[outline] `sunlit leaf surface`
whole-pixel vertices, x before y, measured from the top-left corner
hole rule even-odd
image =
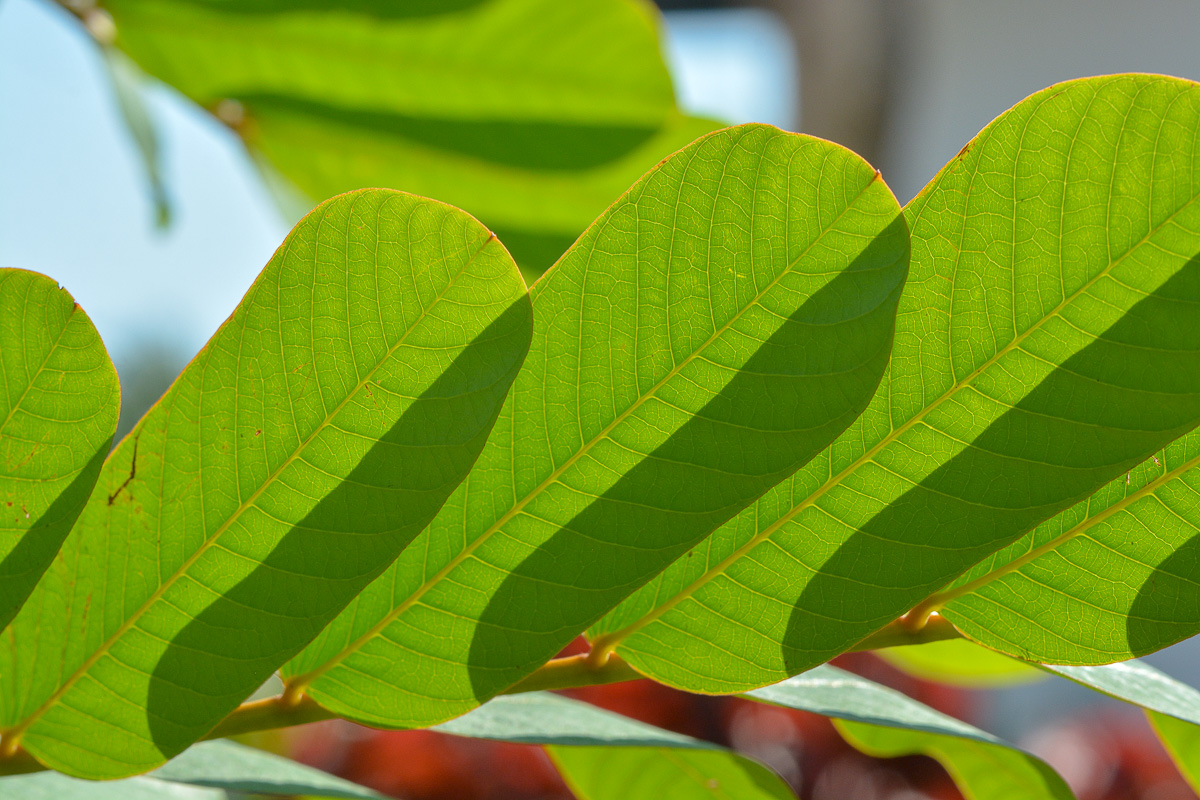
[[[113,437],[119,414],[120,394],[116,372],[93,324],[68,293],[46,276],[18,269],[0,269],[0,630],[12,619],[58,550],[87,501]]]
[[[46,765],[82,777],[121,777],[157,766],[198,739],[310,640],[423,528],[466,474],[487,436],[530,341],[530,311],[525,288],[511,258],[490,233],[465,213],[442,204],[386,190],[368,190],[332,199],[318,207],[290,234],[228,321],[105,463],[98,486],[62,552],[2,640],[5,668],[0,686],[0,723],[8,746],[17,741]]]
[[[283,672],[286,680],[332,711],[367,723],[401,727],[431,724],[462,713],[531,673],[617,602],[829,443],[864,408],[887,361],[896,302],[907,268],[907,236],[896,200],[874,170],[851,152],[825,141],[752,124],[719,132],[697,141],[647,174],[597,220],[558,265],[533,287],[534,337],[529,356],[483,454],[470,477],[405,555]]]
[[[1200,87],[1188,81],[1145,74],[1076,80],[1041,91],[1001,115],[961,151],[904,211],[912,233],[912,269],[899,310],[890,369],[868,410],[837,442],[638,592],[591,631],[644,674],[684,689],[719,693],[764,685],[822,663],[901,615],[976,564],[1134,467],[1200,422],[1200,188]],[[996,636],[971,635],[997,650],[1018,653],[1079,622],[1076,614],[1049,599],[1012,601],[1012,614],[994,614]],[[1174,604],[1186,587],[1186,558],[1163,573],[1169,585],[1163,602],[1152,601],[1154,619],[1179,615],[1151,635],[1169,639],[1197,619],[1196,592]],[[1125,571],[1136,586],[1171,547],[1164,541],[1105,556],[1109,572]],[[1170,536],[1178,543],[1189,535],[1186,526]]]
[[[1041,798],[1045,800],[1074,800],[1064,781],[1045,762],[977,728],[943,714],[900,693],[834,667],[822,666],[775,685],[747,693],[752,699],[832,717],[843,736],[861,750],[875,756],[887,757],[914,754],[930,755],[942,763],[968,800],[1006,800],[1010,798]]]

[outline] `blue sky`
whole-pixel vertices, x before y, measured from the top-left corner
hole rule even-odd
[[[168,230],[156,229],[142,164],[118,116],[101,57],[73,18],[45,0],[0,0],[0,154],[0,265],[43,271],[68,289],[92,317],[119,367],[148,343],[175,354],[180,364],[198,350],[234,307],[289,228],[236,137],[209,116],[163,86],[152,86],[147,93],[149,109],[162,139],[165,177],[174,217]],[[672,16],[668,48],[684,103],[695,111],[738,122],[763,121],[789,127],[795,122],[791,41],[760,12],[726,12],[718,16],[692,12]]]

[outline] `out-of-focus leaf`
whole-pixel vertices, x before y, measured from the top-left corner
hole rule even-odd
[[[990,688],[1032,682],[1047,677],[1044,672],[1031,665],[961,639],[954,639],[926,644],[887,648],[874,651],[877,655],[907,673],[920,678],[970,688]]]
[[[890,368],[869,408],[837,442],[633,595],[589,633],[595,642],[616,647],[628,663],[650,677],[690,691],[727,692],[768,684],[826,661],[884,626],[1042,522],[1075,505],[1200,423],[1200,87],[1190,81],[1150,75],[1124,75],[1068,81],[1030,96],[988,125],[904,210],[912,235],[912,273],[902,296]],[[1048,596],[1073,587],[1056,581],[1001,608],[991,601],[970,635],[993,649],[1019,655],[1078,629],[1124,637],[1124,628],[1096,627]],[[1187,558],[1181,558],[1164,601],[1152,603],[1165,643],[1200,620],[1195,594],[1171,607],[1186,585]],[[1106,572],[1135,578],[1150,570],[1121,566],[1143,548],[1108,554]]]
[[[25,601],[71,529],[93,489],[116,428],[120,403],[118,378],[103,343],[88,316],[58,284],[44,275],[17,269],[0,269],[0,629],[7,625]]]
[[[1120,700],[1142,708],[1183,775],[1196,789],[1200,791],[1200,692],[1141,662],[1130,661],[1102,666],[1064,666],[1040,665],[1041,669]]]
[[[550,265],[614,198],[654,163],[717,125],[679,116],[661,52],[656,11],[642,0],[468,0],[419,4],[375,0],[330,4],[296,0],[233,3],[190,0],[113,0],[104,4],[116,20],[117,44],[149,72],[225,118],[288,179],[312,197],[320,198],[363,186],[389,186],[449,201],[480,217],[508,243],[520,263],[539,271]]]
[[[830,666],[820,666],[803,674],[746,694],[752,699],[833,717],[840,732],[855,746],[872,755],[889,757],[917,753],[928,755],[942,762],[968,800],[1006,800],[1010,798],[1045,798],[1053,800],[1072,800],[1072,793],[1057,773],[1041,760],[974,727],[943,714],[893,690]]]
[[[529,357],[473,473],[415,544],[300,656],[283,670],[285,680],[334,713],[372,724],[398,727],[428,725],[461,714],[530,674],[613,605],[830,442],[864,408],[887,361],[895,306],[906,272],[908,239],[895,197],[872,168],[848,150],[822,140],[751,124],[703,137],[651,171],[614,204],[532,290],[535,334]]]
[[[571,167],[532,169],[486,159],[472,153],[439,151],[433,141],[417,141],[397,135],[382,122],[375,126],[357,125],[343,116],[318,118],[282,104],[260,109],[254,144],[276,168],[308,196],[319,197],[365,185],[397,186],[464,207],[488,223],[523,267],[539,274],[567,250],[586,226],[642,173],[659,160],[719,126],[715,123],[674,113],[629,151],[615,152],[612,159]],[[527,130],[504,130],[515,126],[480,124],[472,134],[487,142],[507,138],[518,144],[530,138],[534,152],[575,151],[587,143],[551,145],[538,142],[539,137]],[[606,137],[598,131],[591,136],[602,142]]]
[[[145,777],[138,777],[121,780],[100,782],[75,778],[53,772],[43,772],[26,775],[0,777],[0,795],[7,800],[227,800],[226,794],[219,790],[189,786]]]
[[[0,779],[0,796],[8,800],[175,800],[225,800],[227,792],[242,794],[291,796],[298,795],[345,800],[381,800],[383,796],[366,788],[288,759],[228,741],[220,741],[198,743],[147,776],[100,782],[72,778],[58,773],[46,772]]]
[[[1147,715],[1153,727],[1181,773],[1195,791],[1200,795],[1200,725],[1188,722],[1154,711],[1146,711]]]
[[[170,782],[248,794],[305,795],[352,800],[380,800],[383,796],[374,791],[286,758],[224,740],[198,743],[153,772],[151,777]]]
[[[127,130],[141,157],[155,214],[156,225],[160,228],[168,227],[171,219],[171,206],[163,179],[158,132],[145,103],[143,94],[145,77],[127,57],[107,46],[104,50],[104,60],[107,67],[118,108]]]
[[[735,798],[739,800],[790,800],[796,797],[780,778],[761,764],[717,745],[661,729],[576,701],[550,694],[535,693],[496,698],[465,716],[437,726],[436,730],[450,734],[501,741],[545,745],[575,795],[582,800],[621,800],[644,797],[668,800]]]
[[[1139,661],[1131,661],[1103,666],[1070,666],[1038,665],[1041,669],[1149,711],[1165,714],[1190,723],[1200,725],[1200,692]]]
[[[328,200],[302,221],[288,237],[233,314],[106,462],[96,490],[54,563],[2,640],[5,668],[0,688],[0,723],[8,748],[19,742],[45,765],[83,778],[123,777],[160,765],[200,738],[308,642],[422,530],[469,470],[486,439],[528,346],[531,325],[529,299],[513,261],[491,234],[469,215],[443,204],[388,190],[367,190]]]

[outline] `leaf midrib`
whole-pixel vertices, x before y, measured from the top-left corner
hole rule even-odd
[[[1050,320],[1057,317],[1063,309],[1080,297],[1096,283],[1105,277],[1125,259],[1137,251],[1200,198],[1200,193],[1183,204],[1131,247],[1068,297],[1035,324],[1018,335],[1003,348],[915,415],[890,432],[886,436],[773,523],[739,547],[666,602],[626,627],[598,637],[593,641],[593,648],[598,644],[609,651],[622,641],[658,619],[692,595],[755,547],[768,539],[805,509],[814,505],[830,490],[839,486],[845,478],[867,462],[871,462],[882,448],[896,440],[946,400],[967,386]]]
[[[828,226],[762,290],[748,303],[714,332],[710,337],[687,357],[676,365],[661,379],[525,496],[438,571],[383,617],[336,655],[316,668],[286,681],[290,694],[294,695],[303,690],[385,630],[392,622],[414,605],[432,588],[469,557],[546,488],[554,484],[561,475],[635,411],[734,324],[750,309],[758,305],[763,297],[786,276],[792,273],[795,267],[843,218],[882,176],[876,170],[871,178]]]
[[[23,734],[82,678],[91,668],[166,592],[179,579],[184,576],[192,565],[217,542],[222,533],[245,511],[249,509],[261,495],[300,455],[329,424],[385,363],[389,361],[452,287],[463,273],[496,237],[490,233],[476,252],[469,257],[442,290],[379,361],[325,418],[282,464],[271,473],[263,482],[174,573],[157,588],[153,594],[108,637],[93,652],[62,684],[51,696],[19,723],[3,732],[3,741],[14,748]],[[233,321],[233,316],[218,332]],[[257,280],[251,291],[257,287]]]
[[[1019,570],[1036,559],[1054,550],[1144,498],[1152,495],[1165,485],[1200,464],[1200,452],[1176,467],[1163,473],[1102,511],[1087,517],[1067,531],[1000,567],[963,585],[933,595],[921,605],[931,607],[943,607],[959,598],[972,593],[991,583]]]

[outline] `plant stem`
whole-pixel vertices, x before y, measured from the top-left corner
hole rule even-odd
[[[206,736],[205,740],[264,730],[288,727],[337,718],[338,715],[323,708],[306,695],[296,696],[286,692],[279,696],[242,704]],[[510,694],[608,684],[643,677],[617,656],[610,656],[606,664],[598,668],[590,666],[586,654],[552,660],[502,694]]]
[[[602,665],[597,666],[589,653],[552,660],[523,680],[506,690],[503,694],[514,694],[535,691],[564,689],[623,682],[644,677],[616,654],[610,654]]]
[[[22,748],[18,747],[12,753],[0,758],[0,776],[17,775],[47,770],[35,758]]]
[[[513,694],[611,684],[642,678],[641,674],[615,653],[605,651],[604,661],[590,653],[551,660],[526,678],[508,689],[502,694]],[[321,707],[307,695],[286,692],[281,696],[243,703],[203,738],[207,740],[260,731],[289,727],[338,718],[336,714]],[[895,621],[859,642],[851,651],[862,651],[895,646],[917,644],[956,638],[962,636],[949,621],[934,613],[919,630],[915,630],[903,619]],[[0,758],[0,775],[12,775],[45,770],[24,748],[17,747],[11,754]]]
[[[337,715],[321,707],[307,695],[294,700],[285,695],[244,703],[225,718],[203,739],[208,740],[258,731],[289,727],[336,718]]]
[[[918,627],[914,626],[913,622],[907,619],[907,615],[870,635],[851,648],[849,652],[859,652],[897,646],[921,644],[958,638],[962,638],[962,634],[945,618],[935,613],[925,618],[924,623]]]

